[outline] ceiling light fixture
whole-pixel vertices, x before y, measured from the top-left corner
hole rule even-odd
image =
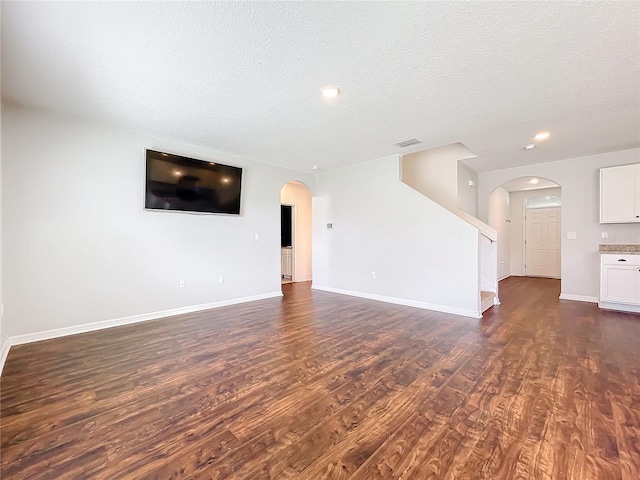
[[[539,179],[535,178],[531,178],[533,179],[530,179],[529,183],[532,184],[537,184],[539,183]]]
[[[333,98],[338,96],[341,92],[339,88],[339,87],[331,85],[332,86],[326,86],[321,89],[321,92],[324,98]]]
[[[312,168],[312,169],[316,171],[319,170],[319,166],[314,165]]]
[[[524,146],[524,149],[527,150],[531,150],[535,148],[535,145],[533,144],[528,144]]]
[[[550,132],[546,131],[542,132],[540,132],[535,135],[534,138],[537,141],[542,141],[547,140],[550,136]]]

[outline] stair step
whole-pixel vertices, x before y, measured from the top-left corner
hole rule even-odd
[[[493,292],[485,291],[481,291],[481,307],[483,313],[494,305],[495,293]]]

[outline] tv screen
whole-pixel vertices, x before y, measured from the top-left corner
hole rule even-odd
[[[240,215],[240,207],[242,172],[241,168],[219,164],[152,150],[146,150],[146,185],[145,208],[155,210],[169,210],[191,212],[229,214]]]

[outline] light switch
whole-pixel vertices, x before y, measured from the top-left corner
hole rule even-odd
[[[567,234],[566,238],[569,239],[576,239],[577,237],[577,233],[575,232],[567,232]]]

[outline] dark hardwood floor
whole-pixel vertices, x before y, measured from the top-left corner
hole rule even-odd
[[[501,306],[491,308],[481,321],[311,290],[308,284],[284,285],[285,298],[273,299],[25,345],[12,348],[1,379],[1,479],[351,479],[638,480],[640,476],[640,315],[603,311],[592,304],[558,300],[558,280],[513,277],[501,282]]]

